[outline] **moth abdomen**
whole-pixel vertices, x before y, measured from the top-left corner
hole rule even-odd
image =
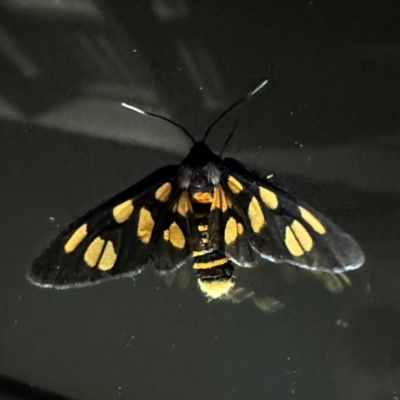
[[[218,250],[195,256],[194,270],[196,270],[198,282],[200,288],[204,294],[213,299],[218,298],[228,293],[234,285],[234,278],[233,274],[234,268],[228,258]]]

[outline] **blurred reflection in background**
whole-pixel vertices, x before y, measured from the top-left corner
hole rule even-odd
[[[146,18],[133,12],[129,19],[129,29],[125,28],[123,21],[117,20],[119,10],[101,1],[83,0],[63,0],[9,1],[0,4],[0,50],[3,60],[0,66],[0,117],[18,120],[69,131],[77,134],[92,135],[114,140],[130,141],[179,153],[186,153],[181,148],[186,142],[179,132],[164,123],[149,121],[140,116],[124,111],[120,106],[121,101],[132,102],[135,106],[173,118],[179,119],[179,111],[175,110],[176,88],[169,84],[163,84],[163,78],[152,64],[151,51],[159,51],[156,42],[149,46],[146,32],[152,25],[173,23],[186,17],[189,11],[184,1],[153,0],[152,12]],[[217,68],[209,52],[199,42],[195,52],[185,42],[180,30],[169,30],[168,48],[163,47],[162,51],[176,61],[176,71],[193,81],[194,95],[190,100],[194,111],[199,107],[213,110],[220,108],[226,101],[226,93]],[[147,3],[150,11],[151,3]]]

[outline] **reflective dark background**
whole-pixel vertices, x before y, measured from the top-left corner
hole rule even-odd
[[[127,399],[316,399],[394,400],[400,398],[400,238],[399,33],[398,2],[293,0],[268,1],[116,0],[4,0],[0,2],[0,213],[0,374],[0,398]],[[207,301],[196,288],[194,273],[181,285],[177,276],[172,284],[149,269],[135,280],[120,280],[80,290],[57,291],[35,288],[24,279],[29,265],[59,231],[77,217],[163,165],[180,161],[190,147],[183,135],[169,124],[126,111],[119,105],[123,101],[170,118],[186,126],[197,139],[216,115],[266,77],[272,78],[268,88],[215,128],[209,141],[218,150],[238,117],[241,122],[227,154],[247,163],[265,175],[274,173],[275,182],[289,189],[332,218],[359,241],[368,260],[361,270],[348,274],[353,284],[338,294],[312,276],[266,263],[246,279],[248,298],[243,301]],[[270,298],[280,303],[272,313]]]

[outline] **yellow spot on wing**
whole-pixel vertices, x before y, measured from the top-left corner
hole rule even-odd
[[[266,221],[260,205],[256,197],[253,197],[249,204],[248,211],[248,215],[253,231],[257,233],[260,232]]]
[[[219,188],[215,187],[214,189],[213,202],[212,202],[210,210],[212,211],[213,210],[216,208],[220,208],[221,196],[221,191]]]
[[[114,265],[117,258],[117,255],[114,249],[113,243],[111,241],[107,241],[107,242],[100,260],[98,265],[98,269],[105,271],[112,269]]]
[[[87,234],[87,224],[84,224],[78,228],[72,235],[65,245],[64,244],[64,249],[66,253],[69,253],[75,250],[76,248],[82,241],[86,236]]]
[[[133,203],[132,200],[128,200],[113,208],[113,216],[116,222],[121,223],[122,223],[129,219],[134,209]]]
[[[260,195],[261,198],[264,203],[268,208],[272,209],[276,209],[278,206],[278,199],[276,194],[270,190],[262,187],[259,187]]]
[[[219,187],[215,187],[214,190],[214,194],[213,199],[210,210],[212,211],[213,210],[217,208],[221,209],[223,213],[224,212],[229,208],[231,207],[231,203],[230,203],[229,199],[227,199],[225,194],[223,190]]]
[[[304,250],[309,251],[310,251],[313,245],[313,241],[310,235],[302,224],[296,220],[292,223],[291,228],[300,244]]]
[[[161,186],[159,187],[155,193],[155,198],[160,201],[165,202],[169,199],[172,190],[172,186],[168,181]]]
[[[299,209],[302,217],[307,223],[311,225],[311,226],[314,230],[315,231],[321,234],[325,234],[327,232],[326,231],[325,227],[321,224],[319,220],[314,217],[309,211],[304,208],[300,206],[299,205]]]
[[[229,245],[230,244],[234,242],[236,240],[237,236],[243,233],[244,229],[242,224],[237,222],[233,217],[230,217],[225,227],[224,237],[225,243]]]
[[[303,255],[305,251],[310,251],[313,245],[313,241],[311,237],[305,228],[298,221],[294,221],[291,226],[286,227],[285,238],[285,242],[286,246],[292,255],[299,256]]]
[[[221,208],[224,213],[227,209],[232,207],[232,205],[230,201],[226,196],[224,192],[222,190],[222,206]]]
[[[183,191],[173,209],[174,212],[178,212],[181,215],[185,217],[189,212],[192,212],[192,207],[190,199],[187,191]]]
[[[211,260],[206,262],[199,262],[194,264],[194,269],[207,269],[212,268],[226,264],[229,260],[225,257],[220,259],[215,260]]]
[[[227,279],[215,280],[198,279],[199,287],[204,294],[213,299],[215,299],[227,294],[234,285],[235,284],[232,278]]]
[[[143,207],[140,211],[138,225],[137,234],[140,240],[144,243],[149,243],[151,238],[153,227],[154,229],[154,221],[151,214],[147,209]]]
[[[295,256],[300,256],[304,254],[304,251],[300,245],[293,232],[289,226],[286,227],[285,236],[285,244],[291,254]]]
[[[169,240],[173,246],[182,249],[185,247],[185,239],[184,235],[182,231],[176,222],[173,222],[170,227],[169,230]]]
[[[224,237],[225,243],[229,245],[235,241],[238,235],[237,227],[237,223],[235,219],[232,217],[230,217],[226,224],[225,228]]]
[[[243,186],[242,185],[237,179],[232,176],[229,176],[228,179],[228,185],[231,191],[235,194],[236,194],[243,190]]]
[[[196,202],[204,204],[212,203],[213,197],[212,193],[208,192],[197,192],[193,194],[193,198]]]
[[[92,268],[96,266],[102,252],[104,245],[105,241],[99,237],[96,237],[91,243],[88,247],[84,255],[84,260],[88,266]]]
[[[164,229],[163,237],[165,241],[169,241],[170,235],[169,229],[165,230]]]

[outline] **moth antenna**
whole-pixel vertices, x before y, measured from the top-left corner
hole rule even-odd
[[[140,114],[145,115],[163,120],[173,125],[178,128],[191,140],[194,145],[196,142],[192,136],[184,127],[177,123],[165,117],[155,114],[147,112],[144,111],[136,107],[129,105],[125,103],[121,103],[121,105],[125,108]]]
[[[207,129],[201,142],[205,142],[210,132],[215,125],[220,121],[230,112],[237,107],[242,104],[249,99],[258,92],[268,83],[269,79],[265,79],[265,80],[261,82],[258,86],[249,93],[243,96],[237,101],[219,115],[211,124]]]
[[[227,138],[220,152],[219,156],[222,157],[223,153],[228,145],[230,141],[233,137],[234,133],[235,133],[237,128],[239,124],[239,121],[237,121],[232,131]]]

